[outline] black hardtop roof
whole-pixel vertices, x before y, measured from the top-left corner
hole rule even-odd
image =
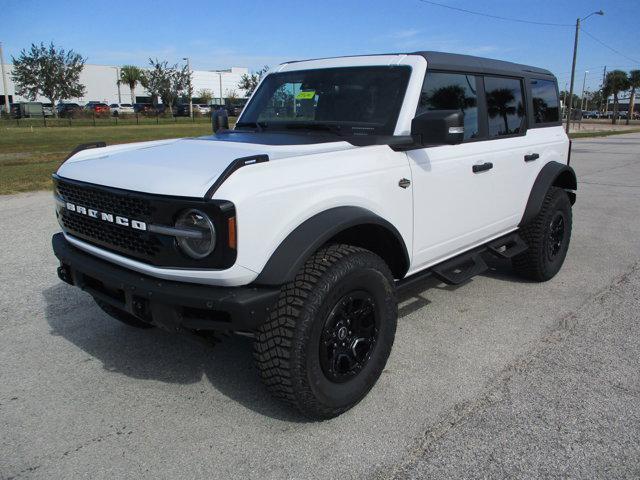
[[[536,75],[554,76],[551,72],[545,69],[521,64],[475,56],[431,51],[418,51],[410,54],[423,56],[427,61],[429,69],[454,70],[459,70],[490,74],[527,76]]]
[[[362,55],[349,55],[337,57],[329,57],[310,59],[290,61],[283,63],[296,63],[317,60],[321,60],[333,58],[344,58],[366,56],[403,55],[419,55],[424,57],[427,61],[429,69],[459,71],[467,71],[473,73],[479,73],[499,75],[520,76],[524,76],[528,77],[541,75],[555,78],[553,74],[548,70],[532,66],[482,57],[451,53],[432,51],[418,51],[414,52],[408,52]]]

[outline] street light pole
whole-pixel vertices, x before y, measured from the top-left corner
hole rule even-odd
[[[584,110],[585,94],[585,89],[586,77],[589,72],[587,71],[584,72],[584,73],[582,89],[581,98],[581,110]]]
[[[116,67],[116,79],[118,94],[118,103],[120,104],[122,103],[121,96],[121,86],[120,71],[119,67]]]
[[[218,72],[219,76],[219,80],[220,96],[220,106],[222,109],[223,104],[223,100],[222,83],[222,71],[220,71]]]
[[[192,87],[192,74],[190,66],[190,60],[187,56],[182,60],[186,60],[187,68],[189,75],[189,87],[188,91],[189,97],[189,106],[190,116],[193,120],[193,116]]]
[[[0,59],[1,71],[3,86],[4,97],[5,113],[8,115],[10,112],[8,87],[5,72],[4,59],[2,46],[2,42],[0,42]]]
[[[604,15],[604,11],[600,10],[596,12],[593,12],[582,19],[577,18],[576,22],[573,55],[571,75],[570,88],[569,101],[567,109],[567,117],[566,130],[567,134],[569,133],[571,118],[572,103],[573,97],[574,88],[575,70],[577,55],[579,32],[581,22],[593,15]]]

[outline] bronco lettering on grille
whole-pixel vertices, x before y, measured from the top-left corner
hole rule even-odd
[[[67,201],[64,206],[67,210],[96,219],[126,227],[130,227],[134,229],[145,231],[147,230],[147,223],[138,220],[134,220],[124,217],[105,212],[100,212],[96,210],[87,208],[83,206],[76,205]]]

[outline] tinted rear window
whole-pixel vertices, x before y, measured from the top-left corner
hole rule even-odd
[[[523,98],[522,83],[519,79],[486,76],[485,79],[485,86],[488,118],[489,138],[494,138],[500,136],[522,134],[524,127],[525,111]]]
[[[556,86],[555,82],[548,80],[532,79],[531,86],[533,105],[533,110],[534,122],[537,124],[542,123],[559,122],[559,103]]]

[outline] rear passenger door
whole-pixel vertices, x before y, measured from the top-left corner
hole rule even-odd
[[[519,208],[517,198],[524,169],[524,156],[527,149],[526,134],[526,107],[523,80],[509,77],[492,77],[466,73],[427,71],[416,115],[428,110],[462,109],[464,116],[465,139],[462,144],[431,147],[408,152],[413,177],[414,199],[414,261],[411,269],[424,268],[514,229],[519,221]]]

